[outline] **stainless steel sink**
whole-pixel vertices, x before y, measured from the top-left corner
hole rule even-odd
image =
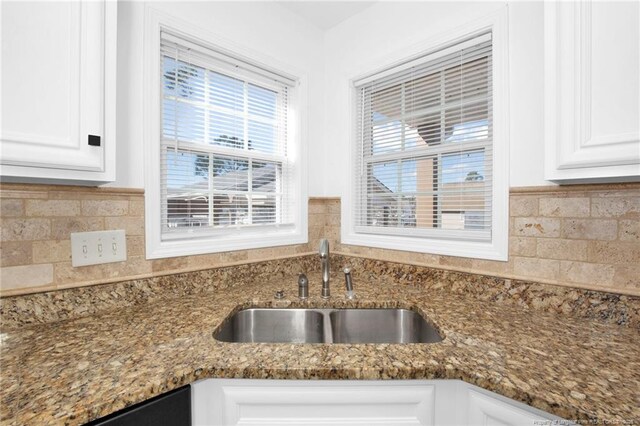
[[[405,309],[343,309],[330,312],[333,342],[338,343],[431,343],[440,342],[442,339],[433,325],[428,322],[416,312]]]
[[[436,328],[417,313],[406,309],[283,309],[253,308],[237,312],[227,320],[214,336],[216,340],[227,342],[299,343],[434,343],[442,340]]]
[[[246,309],[238,312],[231,317],[214,337],[219,341],[234,342],[294,343],[321,343],[325,342],[323,321],[325,316],[319,311],[307,309]]]

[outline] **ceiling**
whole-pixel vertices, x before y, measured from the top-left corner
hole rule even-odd
[[[336,25],[376,3],[375,1],[306,1],[301,0],[297,1],[278,1],[277,3],[283,6],[307,20],[315,26],[322,30],[326,30]]]

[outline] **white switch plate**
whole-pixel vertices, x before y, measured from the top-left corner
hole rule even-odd
[[[109,231],[99,231],[91,232],[71,233],[72,266],[74,267],[125,261],[127,258],[125,230],[111,230]]]

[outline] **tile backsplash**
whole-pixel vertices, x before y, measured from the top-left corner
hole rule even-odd
[[[144,215],[144,195],[142,190],[67,186],[12,184],[2,183],[0,187],[1,224],[0,249],[0,296],[30,293],[169,274],[299,255],[311,251],[308,244],[152,260],[145,260]],[[70,232],[79,232],[104,230],[125,229],[127,242],[127,261],[73,268],[71,264]]]
[[[398,262],[525,280],[634,295],[640,295],[640,183],[623,184],[555,186],[511,188],[510,197],[509,260],[504,262],[427,254],[339,244],[340,228],[340,199],[328,199],[323,206],[310,207],[310,224],[319,224],[320,220],[312,220],[313,215],[325,215],[323,227],[310,228],[310,235],[327,235],[333,242],[334,251],[342,254]]]
[[[147,277],[296,256],[316,251],[320,237],[328,237],[334,253],[521,279],[628,294],[640,295],[640,184],[587,185],[552,187],[512,188],[510,196],[510,221],[509,262],[501,262],[389,250],[340,244],[340,200],[336,198],[310,198],[309,203],[309,244],[154,260],[146,260],[144,254],[144,195],[141,190],[129,189],[13,184],[1,184],[0,189],[1,223],[0,297]],[[127,261],[123,262],[75,268],[71,267],[70,232],[125,229],[127,236]]]

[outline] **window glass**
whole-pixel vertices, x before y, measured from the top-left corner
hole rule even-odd
[[[357,125],[360,141],[356,169],[365,171],[357,175],[356,225],[363,232],[375,233],[380,229],[387,230],[409,228],[416,230],[418,235],[450,237],[449,231],[480,231],[489,239],[491,230],[492,156],[491,41],[484,37],[472,46],[394,73],[385,73],[379,78],[373,77],[366,83],[357,87],[359,96]]]
[[[220,228],[278,224],[290,222],[291,218],[285,206],[291,202],[291,165],[286,154],[289,86],[229,66],[216,55],[208,56],[176,41],[176,37],[172,36],[162,40],[162,164],[161,168],[162,204],[162,233],[167,234],[190,230],[210,231]]]

